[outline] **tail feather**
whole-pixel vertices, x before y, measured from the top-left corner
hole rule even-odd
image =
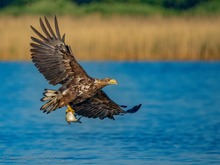
[[[59,100],[58,95],[58,91],[49,89],[45,89],[45,92],[43,93],[44,97],[40,100],[44,102],[45,101],[49,101],[43,105],[40,109],[41,111],[42,109],[45,114],[45,112],[49,113],[55,110],[59,107],[59,103],[58,102]]]
[[[40,109],[41,110],[46,110],[53,105],[54,101],[55,100],[50,100],[50,101],[43,105]]]
[[[47,114],[57,109],[59,105],[59,103],[55,103],[57,104],[53,105],[53,108],[52,106],[49,110],[48,108]]]
[[[42,101],[45,102],[43,101],[51,100],[51,97],[44,97],[40,100]]]
[[[57,93],[57,90],[45,89],[46,92],[53,93]]]

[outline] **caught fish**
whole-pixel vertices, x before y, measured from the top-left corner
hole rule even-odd
[[[66,114],[65,118],[69,125],[70,124],[72,123],[70,122],[74,122],[83,123],[80,121],[81,117],[78,119],[76,117],[73,111],[72,111],[68,109],[66,110]]]

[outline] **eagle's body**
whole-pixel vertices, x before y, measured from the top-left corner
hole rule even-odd
[[[45,112],[49,113],[59,108],[70,105],[75,110],[76,114],[83,116],[96,118],[97,116],[101,119],[107,117],[113,119],[113,115],[117,115],[121,113],[134,113],[139,109],[141,105],[133,107],[131,110],[125,111],[121,109],[119,105],[113,102],[101,89],[107,85],[117,84],[116,80],[108,78],[102,79],[98,79],[90,77],[80,65],[76,60],[69,46],[65,44],[65,35],[61,36],[59,30],[58,24],[56,16],[54,20],[55,24],[55,33],[49,23],[45,16],[45,24],[40,17],[40,24],[44,34],[44,36],[33,27],[31,26],[32,30],[37,34],[40,39],[33,37],[30,38],[35,42],[31,44],[31,52],[32,60],[37,68],[44,76],[48,80],[50,84],[54,85],[61,84],[62,86],[57,90],[45,89],[44,96],[41,100],[44,101],[48,101],[40,108]]]

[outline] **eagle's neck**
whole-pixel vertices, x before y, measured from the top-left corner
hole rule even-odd
[[[102,80],[104,79],[95,79],[94,82],[94,87],[95,85],[96,89],[100,89],[108,85],[109,84],[105,81]]]

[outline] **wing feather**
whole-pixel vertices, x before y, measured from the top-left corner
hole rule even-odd
[[[58,37],[58,39],[62,40],[61,37],[58,24],[57,17],[55,15],[55,27],[56,33]],[[65,38],[65,35],[64,36]],[[64,40],[63,41],[64,43]]]
[[[46,24],[48,29],[49,29],[50,34],[52,34],[52,38],[57,38],[50,25],[46,17],[44,17],[45,19]]]
[[[80,103],[75,105],[72,104],[74,103],[70,103],[72,107],[78,115],[84,116],[90,118],[98,118],[103,119],[107,117],[107,118],[114,119],[114,115],[124,114],[129,113],[134,113],[138,111],[141,106],[141,104],[132,108],[128,110],[127,111],[122,109],[118,104],[113,101],[101,90],[97,92],[97,93],[95,96]],[[124,105],[123,107],[125,107]]]
[[[40,19],[40,25],[44,33],[47,37],[48,40],[52,40],[50,39],[52,38],[45,26],[41,18]]]
[[[102,109],[101,108],[93,107],[93,111],[90,113],[92,113],[92,117],[95,118],[99,117],[99,116],[102,111]]]
[[[32,26],[31,27],[31,28],[35,33],[38,37],[31,37],[32,41],[34,41],[30,44],[31,48],[30,50],[31,52],[32,60],[37,68],[52,85],[62,84],[66,82],[70,79],[74,79],[76,77],[90,78],[84,70],[80,65],[75,59],[69,46],[65,44],[65,35],[61,36],[59,29],[58,22],[56,16],[55,16],[54,20],[55,30],[54,32],[47,18],[46,17],[44,18],[45,24],[41,18],[39,19],[41,30],[42,28],[43,33],[41,33]]]
[[[48,41],[48,39],[46,38],[34,28],[35,27],[30,26],[33,31],[42,39],[45,41]]]

